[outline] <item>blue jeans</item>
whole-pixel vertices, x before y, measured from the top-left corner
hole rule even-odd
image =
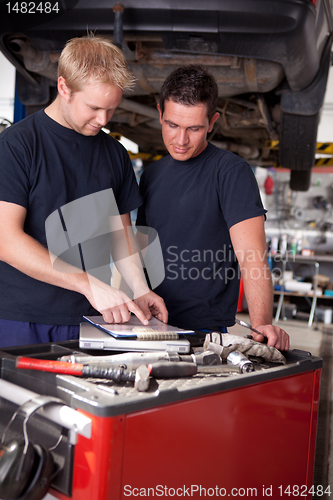
[[[227,331],[227,327],[218,327],[215,329],[203,329],[197,330],[204,333],[209,333],[213,331],[220,331],[222,333],[228,333]]]
[[[53,342],[59,342],[69,340],[78,339],[80,327],[79,325],[49,325],[0,319],[0,348],[46,343]]]

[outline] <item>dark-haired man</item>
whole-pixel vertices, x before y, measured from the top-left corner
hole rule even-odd
[[[289,335],[279,327],[271,325],[273,295],[270,271],[266,259],[266,241],[264,229],[264,210],[255,178],[250,167],[242,158],[209,144],[207,138],[219,116],[217,109],[218,88],[215,79],[199,65],[177,68],[162,85],[158,107],[163,139],[169,155],[148,167],[141,177],[140,187],[144,202],[138,213],[137,226],[151,226],[158,231],[163,251],[166,275],[164,281],[155,290],[165,301],[169,314],[169,322],[180,327],[198,330],[224,330],[234,324],[238,298],[240,269],[243,277],[244,287],[252,325],[267,336],[268,344],[282,350],[289,349]],[[253,333],[254,340],[263,341],[263,336]]]

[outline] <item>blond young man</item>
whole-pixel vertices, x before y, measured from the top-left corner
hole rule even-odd
[[[106,39],[89,36],[69,41],[60,56],[58,76],[58,95],[51,105],[9,128],[0,137],[0,170],[2,180],[0,190],[0,347],[66,340],[78,337],[82,315],[102,314],[106,322],[126,322],[133,311],[144,324],[153,315],[166,322],[167,313],[163,300],[147,288],[138,262],[129,263],[129,280],[134,292],[135,302],[103,280],[95,273],[73,267],[71,260],[60,271],[52,262],[47,246],[45,223],[55,217],[60,217],[63,229],[61,238],[70,234],[63,218],[63,207],[75,206],[77,200],[86,200],[97,210],[89,215],[89,226],[98,222],[99,193],[112,193],[123,226],[129,238],[127,227],[131,226],[129,212],[142,204],[128,154],[120,144],[101,130],[111,119],[122,98],[123,91],[132,87],[133,79],[127,68],[121,51]],[[81,213],[74,209],[73,227],[86,225]],[[91,265],[106,270],[104,255],[101,260]],[[97,241],[92,253],[108,240],[93,240],[93,232],[90,241]],[[98,227],[94,234],[100,235]],[[83,249],[77,244],[78,252]]]

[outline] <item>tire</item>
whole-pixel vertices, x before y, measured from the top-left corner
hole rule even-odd
[[[308,191],[309,188],[311,183],[311,170],[305,171],[301,171],[291,170],[290,175],[290,186],[291,190],[298,191]]]
[[[299,191],[307,191],[310,185],[311,175],[311,170],[315,162],[315,157],[317,145],[317,134],[319,119],[319,113],[310,116],[306,116],[287,113],[282,112],[280,130],[279,157],[279,164],[283,167],[291,170],[291,174],[290,185],[291,189]]]

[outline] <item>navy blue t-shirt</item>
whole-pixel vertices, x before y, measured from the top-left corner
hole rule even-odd
[[[242,158],[209,144],[205,150],[195,158],[182,162],[168,156],[149,166],[141,175],[140,186],[143,203],[138,212],[137,226],[148,226],[156,229],[162,246],[165,269],[165,279],[154,291],[164,299],[169,312],[169,323],[179,327],[197,329],[233,325],[236,312],[240,278],[239,269],[231,243],[229,229],[234,225],[244,220],[265,214],[260,197],[258,186],[251,168]]]
[[[45,222],[50,215],[62,207],[83,197],[112,189],[120,215],[138,207],[142,203],[131,162],[123,146],[102,131],[95,136],[84,136],[71,129],[65,128],[53,120],[42,110],[10,127],[0,134],[0,200],[17,204],[26,208],[27,212],[24,230],[41,244],[47,246]],[[0,262],[0,317],[4,319],[48,324],[65,325],[79,324],[83,314],[97,314],[83,295],[44,283],[31,278],[3,262]]]

